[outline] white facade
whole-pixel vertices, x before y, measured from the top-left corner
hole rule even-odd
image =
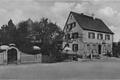
[[[92,54],[96,55],[100,54],[104,54],[108,52],[112,53],[112,46],[113,38],[113,34],[106,33],[94,31],[88,30],[83,30],[76,20],[72,14],[70,14],[67,21],[65,26],[64,29],[65,36],[64,37],[63,47],[67,44],[69,44],[69,46],[72,50],[73,49],[73,45],[76,44],[78,45],[78,47],[77,51],[70,50],[66,52],[68,53],[71,54],[76,54],[84,56],[86,56],[92,53]],[[71,24],[73,23],[77,24],[69,31],[66,29],[70,28],[68,27],[70,23]],[[93,33],[95,34],[95,38],[93,39],[89,38],[89,33]],[[78,33],[78,38],[74,39],[72,37],[73,33]],[[102,34],[103,35],[103,39],[98,39],[98,34]],[[65,39],[65,37],[68,33],[70,35],[70,39]],[[110,37],[110,39],[109,40],[105,39],[105,35],[109,35]]]

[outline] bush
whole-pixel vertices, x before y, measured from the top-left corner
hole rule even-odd
[[[59,55],[55,56],[55,62],[61,62],[67,59],[68,59],[68,54],[59,52]],[[58,53],[57,52],[57,54],[58,54]]]

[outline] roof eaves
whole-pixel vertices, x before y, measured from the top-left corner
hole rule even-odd
[[[69,13],[73,13],[73,15],[76,21],[78,22],[79,26],[81,26],[82,29],[92,31],[100,32],[104,33],[115,34],[106,26],[110,31],[109,32],[107,31],[100,31],[89,29],[87,29],[83,27],[82,26],[76,18],[74,14],[74,13],[77,14],[79,13],[73,12],[72,11]],[[101,19],[102,23],[104,23],[103,21],[102,21]],[[84,14],[82,13],[81,13],[82,15]],[[97,19],[98,19],[98,18],[97,17]],[[99,18],[99,20],[100,20],[100,19]],[[106,24],[104,24],[104,25],[105,25]]]
[[[100,31],[88,29],[83,28],[83,30],[93,31],[97,32],[106,33],[113,34],[115,33],[111,32]]]

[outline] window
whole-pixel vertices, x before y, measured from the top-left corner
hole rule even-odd
[[[75,27],[76,26],[76,22],[72,22],[74,23],[69,24],[71,28],[71,29]]]
[[[78,44],[73,44],[72,46],[72,50],[75,52],[78,51]]]
[[[66,45],[65,43],[65,47],[69,47],[69,46],[68,42]]]
[[[95,39],[95,33],[91,32],[88,33],[88,38],[93,39]]]
[[[66,25],[66,31],[68,31],[68,27],[70,26]]]
[[[97,39],[103,39],[103,34],[98,34],[97,37]]]
[[[110,40],[110,35],[105,35],[105,40]]]
[[[70,34],[66,34],[65,37],[65,39],[70,39]]]
[[[68,25],[67,24],[67,28],[66,31],[70,31],[70,27],[72,26]]]
[[[67,31],[69,31],[76,26],[76,22],[74,22],[67,25]]]
[[[69,24],[71,29],[72,29],[72,24],[73,23]]]
[[[72,25],[72,27],[75,27],[76,26],[76,22],[73,22]]]
[[[72,33],[72,37],[73,39],[77,39],[78,37],[78,32],[74,33]]]

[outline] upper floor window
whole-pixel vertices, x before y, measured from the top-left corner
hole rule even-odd
[[[97,39],[103,39],[103,34],[99,34],[101,33],[97,34]]]
[[[88,33],[88,38],[93,39],[95,39],[95,33],[91,32]]]
[[[66,30],[66,31],[70,31],[70,25],[67,25]]]
[[[78,51],[78,44],[73,44],[72,46],[72,50],[75,52]]]
[[[67,31],[69,31],[76,26],[76,22],[74,22],[67,25]]]
[[[72,33],[72,37],[73,39],[77,39],[78,37],[78,32],[74,33]]]
[[[71,23],[69,24],[71,29],[75,27],[76,26],[76,22]]]
[[[73,22],[72,25],[74,28],[76,26],[76,22]]]
[[[105,35],[105,40],[110,40],[110,35]]]
[[[70,34],[66,34],[65,37],[65,39],[70,39]]]

